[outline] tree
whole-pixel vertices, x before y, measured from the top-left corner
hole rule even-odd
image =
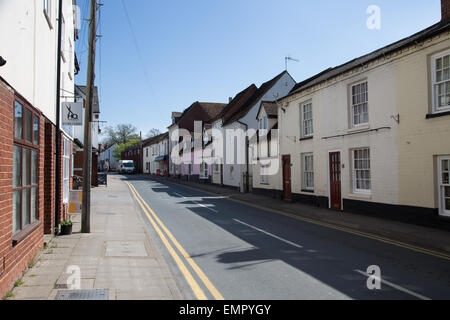
[[[135,144],[140,142],[142,140],[139,138],[135,138],[137,139],[133,139],[125,143],[119,144],[118,144],[114,147],[113,154],[113,155],[116,160],[120,160],[121,158],[122,152],[127,148]]]
[[[161,134],[161,131],[157,129],[154,128],[152,129],[147,133],[146,138],[146,139],[150,138],[155,137]]]
[[[115,144],[120,145],[125,144],[134,139],[139,139],[139,135],[136,127],[130,124],[120,124],[115,127],[108,126],[105,130],[105,136],[103,144],[111,146]]]

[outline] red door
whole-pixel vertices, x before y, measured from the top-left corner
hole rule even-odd
[[[341,186],[341,165],[340,152],[330,153],[330,158],[329,162],[330,164],[330,187],[331,209],[342,210]]]
[[[291,179],[291,159],[290,155],[286,155],[282,157],[283,173],[283,190],[284,200],[286,201],[290,201],[292,200]]]

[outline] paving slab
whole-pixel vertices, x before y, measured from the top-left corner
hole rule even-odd
[[[96,188],[92,190],[91,223],[91,234],[75,233],[69,236],[59,237],[47,237],[45,241],[48,245],[34,266],[27,273],[23,280],[23,285],[13,290],[14,300],[54,300],[61,290],[74,289],[69,287],[68,279],[72,279],[74,269],[80,277],[80,290],[91,290],[95,289],[108,290],[110,300],[119,299],[153,300],[184,299],[183,295],[158,246],[153,243],[159,240],[153,238],[147,230],[148,226],[144,223],[140,212],[130,194],[127,185],[117,176],[111,176],[107,187]],[[74,231],[81,230],[80,214],[72,217]]]

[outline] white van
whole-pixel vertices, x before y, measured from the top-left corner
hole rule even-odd
[[[119,173],[126,174],[134,173],[135,171],[134,161],[130,160],[120,160],[119,163],[118,167]]]

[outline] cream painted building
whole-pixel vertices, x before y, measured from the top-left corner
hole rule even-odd
[[[168,174],[169,148],[169,137],[168,133],[165,133],[148,140],[148,142],[143,145],[143,172],[149,174],[164,176]]]
[[[442,216],[450,217],[450,183],[449,179],[450,147],[450,25],[448,21],[434,27],[441,31],[434,31],[428,39],[407,49],[395,59],[395,64],[398,112],[400,116],[400,122],[398,139],[399,161],[399,204],[420,208],[422,212],[431,215],[438,212]]]
[[[325,71],[297,85],[286,98],[279,100],[280,160],[278,173],[270,179],[270,184],[278,194],[288,200],[297,200],[329,208],[392,218],[410,222],[443,223],[438,214],[450,217],[450,184],[449,180],[450,150],[450,21],[444,18],[441,22],[412,36],[345,64]]]

